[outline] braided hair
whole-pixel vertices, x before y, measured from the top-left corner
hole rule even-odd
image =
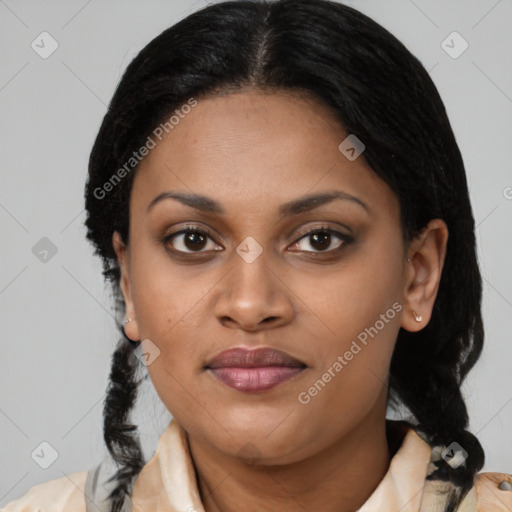
[[[473,484],[474,477],[484,464],[484,453],[478,440],[468,430],[468,414],[460,388],[464,379],[481,354],[484,336],[481,312],[482,283],[476,255],[474,224],[463,161],[440,95],[424,66],[385,28],[353,8],[327,0],[246,0],[220,2],[200,9],[161,33],[138,53],[123,74],[103,120],[90,155],[88,179],[85,192],[87,237],[102,260],[104,277],[112,283],[118,301],[120,272],[112,244],[112,231],[117,230],[126,244],[129,240],[129,198],[137,165],[127,166],[134,152],[145,144],[155,129],[188,101],[249,87],[271,92],[293,90],[305,92],[330,109],[347,132],[356,135],[367,146],[363,156],[373,171],[390,186],[399,199],[403,242],[410,242],[434,217],[445,220],[450,234],[440,283],[430,322],[418,333],[400,329],[390,366],[389,403],[393,408],[406,407],[412,415],[411,425],[434,447],[457,442],[469,454],[463,464],[454,467],[443,460],[427,478],[449,481],[455,486],[445,512],[453,512]],[[133,347],[125,333],[112,358],[111,382],[104,408],[104,438],[110,453],[119,467],[113,492],[111,512],[120,511],[144,462],[135,427],[127,420],[136,396],[137,386]]]

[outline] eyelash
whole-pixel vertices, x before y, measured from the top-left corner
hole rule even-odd
[[[294,245],[304,238],[319,233],[327,233],[340,239],[343,243],[337,248],[324,251],[302,251],[311,254],[331,254],[339,252],[347,245],[353,241],[352,237],[339,232],[327,226],[320,226],[322,227],[315,228],[300,234],[299,238],[291,245]],[[160,242],[169,250],[176,254],[182,255],[189,254],[199,254],[209,252],[207,251],[181,251],[168,248],[169,242],[175,237],[179,235],[192,233],[201,235],[209,238],[213,240],[211,234],[208,230],[200,228],[196,226],[190,225],[176,232],[166,235]]]

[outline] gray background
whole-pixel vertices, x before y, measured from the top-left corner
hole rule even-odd
[[[2,340],[0,414],[0,505],[13,500],[36,484],[93,467],[106,453],[101,434],[102,406],[111,357],[117,337],[109,294],[102,281],[100,262],[85,239],[83,193],[89,152],[108,103],[123,70],[141,48],[164,29],[208,2],[204,1],[28,1],[0,0],[0,35],[3,51],[0,72],[0,123],[2,147],[0,203],[2,242],[0,273],[0,307]],[[464,386],[471,419],[470,426],[487,451],[486,471],[512,472],[512,345],[508,322],[512,315],[511,231],[512,203],[511,141],[512,99],[512,0],[392,0],[357,0],[348,2],[390,30],[422,61],[440,90],[465,161],[477,228],[479,257],[485,285],[483,308],[487,342],[482,358]],[[149,386],[139,401],[137,414],[148,451],[170,418]],[[48,59],[42,59],[30,46],[43,30],[49,32],[60,46]],[[46,470],[35,463],[30,454],[45,440],[58,451],[58,459]],[[470,44],[458,58],[450,57],[440,44],[455,30]],[[31,249],[45,236],[57,247],[57,253],[42,263]],[[461,50],[461,40],[448,41],[453,53]]]

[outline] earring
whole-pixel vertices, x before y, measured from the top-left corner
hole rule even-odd
[[[132,346],[133,347],[135,347],[139,345],[139,343],[138,341],[134,341],[129,338],[128,337],[125,330],[123,329],[126,338]],[[126,318],[125,316],[124,323],[125,325],[132,321],[134,319],[130,318]]]
[[[415,319],[417,322],[421,322],[423,319],[424,318],[420,315],[419,315],[414,311],[412,311],[412,315],[413,314]]]
[[[409,262],[411,262],[413,261],[409,258],[407,258],[408,263]]]

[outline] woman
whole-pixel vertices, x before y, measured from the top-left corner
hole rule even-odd
[[[104,276],[111,281],[126,322],[119,325],[122,337],[112,359],[111,381],[104,409],[104,438],[117,470],[110,475],[104,465],[37,486],[3,510],[155,510],[224,512],[270,510],[339,512],[512,510],[512,476],[502,473],[477,473],[484,465],[483,447],[470,432],[460,385],[482,351],[481,278],[476,258],[474,224],[462,159],[439,94],[425,69],[392,34],[353,8],[322,0],[281,0],[274,2],[223,2],[200,10],[157,36],[129,65],[112,100],[91,153],[86,198],[88,236],[104,264]],[[172,417],[151,461],[144,460],[137,432],[129,416],[137,394],[139,370],[144,370]],[[388,409],[402,415],[408,421],[386,419]]]

